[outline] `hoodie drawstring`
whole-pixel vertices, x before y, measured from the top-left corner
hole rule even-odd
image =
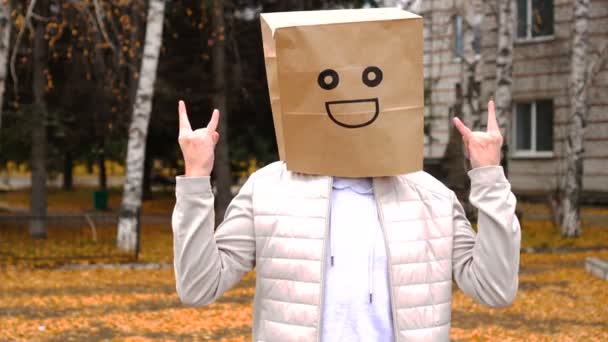
[[[377,230],[373,229],[371,233],[372,237],[370,240],[369,250],[368,251],[368,283],[369,303],[373,302],[374,277],[375,259],[375,245]]]
[[[370,236],[368,248],[368,285],[369,303],[373,303],[374,280],[375,260],[375,244],[378,232],[378,229],[372,229],[370,226]],[[329,243],[329,247],[328,245],[330,260],[330,266],[334,268],[335,262],[335,256],[336,250],[334,234],[335,234],[332,220],[331,205],[330,208]],[[361,185],[357,187],[350,187],[353,191],[359,194],[370,194],[369,189],[361,189]],[[334,179],[332,190],[337,189],[343,189],[347,187],[338,185],[342,180]],[[373,192],[371,192],[371,193],[373,197]]]
[[[334,265],[334,253],[335,249],[334,242],[334,230],[332,227],[333,225],[331,221],[331,206],[330,208],[330,216],[329,235],[329,248],[330,262],[330,266],[333,267]]]
[[[335,249],[334,245],[333,228],[332,230],[330,226],[330,247],[329,245],[330,253],[330,264],[333,268],[334,264],[334,253]]]

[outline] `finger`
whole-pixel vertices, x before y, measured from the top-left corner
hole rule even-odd
[[[217,128],[219,121],[219,117],[220,113],[218,109],[214,109],[210,121],[207,126],[208,131],[215,132]]]
[[[179,129],[180,133],[192,131],[190,123],[188,117],[185,104],[184,101],[180,100],[178,104],[179,122]]]
[[[490,100],[488,104],[488,111],[487,128],[487,132],[498,132],[500,131],[497,120],[495,110],[495,104],[493,100]]]
[[[219,133],[215,132],[214,131],[212,137],[214,144],[218,144],[217,143],[219,140]]]
[[[454,124],[465,140],[467,140],[472,133],[470,129],[463,123],[462,122],[459,118],[455,117],[453,120],[453,122]]]

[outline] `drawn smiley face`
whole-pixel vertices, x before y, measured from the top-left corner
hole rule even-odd
[[[373,123],[378,117],[380,109],[379,101],[377,97],[373,98],[363,98],[347,100],[343,100],[329,101],[325,102],[326,113],[333,122],[340,126],[347,128],[358,128],[367,126]],[[369,114],[362,117],[363,121],[359,122],[354,122],[348,123],[338,120],[336,116],[332,113],[332,107],[334,107],[356,103],[369,104],[369,103],[373,104],[374,109]],[[332,69],[326,69],[319,73],[317,81],[319,86],[324,90],[329,91],[339,86],[340,80],[338,73]],[[376,66],[368,66],[363,70],[361,79],[364,85],[371,88],[376,87],[382,82],[383,74],[380,68]]]

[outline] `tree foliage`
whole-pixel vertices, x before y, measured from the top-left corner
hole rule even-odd
[[[64,157],[69,152],[74,160],[94,162],[102,152],[105,159],[124,162],[127,131],[142,52],[147,6],[146,0],[105,1],[101,0],[49,0],[49,17],[40,17],[34,12],[30,20],[45,22],[45,40],[48,45],[45,96],[48,112],[49,169],[55,174],[62,171]],[[277,159],[274,130],[268,97],[258,13],[264,12],[345,7],[376,6],[375,1],[254,1],[236,0],[225,2],[226,76],[225,84],[230,118],[228,123],[231,163],[236,175],[245,170],[253,158],[263,165]],[[175,142],[177,127],[176,104],[179,98],[187,101],[193,125],[203,126],[208,120],[212,111],[211,98],[214,92],[211,68],[211,50],[219,36],[211,27],[211,1],[176,0],[167,4],[164,33],[148,140],[148,157],[164,162],[165,167],[179,168],[181,156]],[[26,20],[26,11],[30,1],[13,1],[11,51],[17,48],[14,67],[16,78],[9,77],[5,105],[5,124],[0,134],[0,166],[9,160],[27,163],[29,141],[24,138],[29,128],[33,99],[31,83],[33,34]],[[22,38],[17,47],[16,36],[22,30]]]

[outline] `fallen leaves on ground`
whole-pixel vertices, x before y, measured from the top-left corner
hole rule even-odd
[[[568,238],[562,237],[560,233],[553,225],[551,221],[545,220],[524,220],[522,227],[522,247],[544,247],[551,248],[574,247],[578,247],[601,246],[608,247],[608,216],[605,224],[601,226],[597,225],[583,225],[581,237],[573,238]]]
[[[49,212],[73,213],[80,213],[93,208],[93,192],[97,190],[93,188],[79,188],[72,191],[67,191],[55,188],[49,188],[47,197],[48,209]],[[175,196],[173,191],[165,191],[163,192],[155,192],[151,199],[144,199],[142,206],[142,212],[148,214],[170,214],[175,202]],[[30,192],[25,190],[19,190],[0,193],[0,201],[17,209],[28,209],[30,204]],[[118,210],[120,206],[122,194],[122,189],[116,188],[112,188],[108,190],[108,206],[110,210]]]
[[[151,270],[44,270],[8,269],[3,271],[3,281],[0,287],[0,321],[3,327],[0,331],[0,340],[18,340],[22,341],[41,340],[75,341],[92,340],[126,340],[137,341],[160,340],[221,340],[241,341],[250,340],[252,313],[251,306],[254,290],[254,273],[246,275],[242,281],[215,303],[204,308],[187,307],[180,303],[175,291],[174,275],[171,269]]]
[[[39,269],[8,267],[0,271],[0,340],[33,341],[88,341],[93,340],[126,341],[181,341],[185,340],[204,341],[212,340],[235,341],[251,341],[252,300],[255,288],[255,273],[250,273],[236,286],[215,303],[203,308],[191,308],[181,304],[176,294],[172,268],[135,270],[121,269],[78,270]],[[608,283],[587,273],[584,268],[584,259],[590,255],[608,260],[608,250],[586,252],[521,255],[520,289],[515,303],[507,309],[491,309],[475,303],[458,290],[454,291],[451,338],[456,341],[608,341]],[[522,243],[525,247],[550,247],[608,245],[608,226],[583,226],[583,237],[574,240],[563,239],[547,220],[527,220],[524,215]],[[169,225],[147,225],[142,227],[140,262],[172,263],[172,233]],[[170,212],[173,202],[173,197],[153,202],[158,211]],[[115,231],[98,228],[98,238],[104,237],[113,238]],[[76,202],[63,196],[64,208],[76,206]],[[68,231],[56,230],[57,238]]]
[[[608,341],[608,282],[587,273],[584,268],[585,257],[592,256],[608,259],[608,251],[555,254],[522,254],[518,296],[513,305],[505,309],[491,309],[476,303],[459,291],[454,292],[451,335],[453,340],[472,341],[486,341],[490,340],[515,341]]]
[[[518,201],[517,205],[518,209],[528,214],[537,214],[550,215],[551,209],[547,202],[536,202]],[[605,206],[600,206],[586,205],[581,208],[581,216],[583,217],[587,215],[602,215],[608,217],[608,208]]]
[[[0,266],[5,265],[48,267],[69,263],[74,264],[133,262],[135,254],[121,251],[116,248],[116,226],[97,226],[94,231],[85,223],[70,227],[48,226],[48,238],[43,240],[30,240],[28,233],[26,220],[17,225],[4,225],[0,231]],[[144,263],[172,263],[172,232],[170,224],[145,225],[141,228],[140,251],[137,261]]]
[[[255,273],[250,273],[238,284],[215,303],[204,308],[191,308],[181,304],[176,294],[173,269],[145,270],[106,269],[102,270],[40,270],[11,268],[3,271],[0,287],[0,321],[4,328],[0,330],[0,340],[114,340],[127,341],[174,340],[220,340],[243,341],[251,339],[252,301],[255,286]],[[585,272],[583,262],[589,255],[608,259],[608,251],[558,254],[523,254],[521,261],[520,288],[514,304],[507,309],[493,309],[477,304],[458,290],[454,290],[451,338],[457,341],[483,341],[487,340],[514,341],[608,341],[608,283]]]

